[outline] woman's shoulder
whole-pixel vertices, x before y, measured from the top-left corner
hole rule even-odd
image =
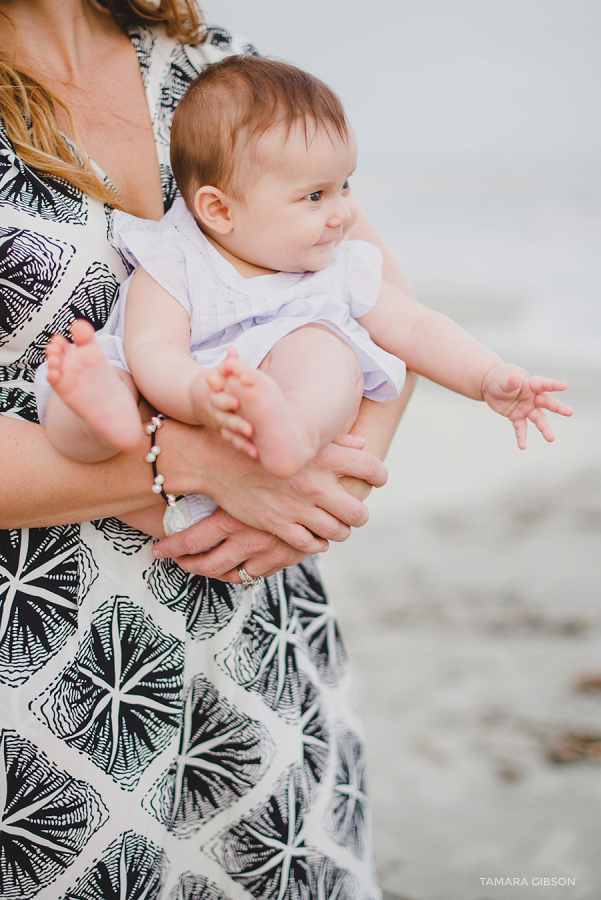
[[[129,29],[128,34],[136,51],[145,88],[155,139],[158,158],[164,185],[164,191],[168,198],[175,196],[176,191],[170,168],[169,151],[171,122],[175,108],[194,78],[205,68],[229,55],[238,54],[256,54],[254,47],[246,41],[232,34],[224,28],[209,27],[205,42],[196,46],[184,43],[168,36],[165,27],[137,26]]]
[[[335,248],[330,262],[323,272],[326,277],[332,277],[343,283],[357,278],[358,274],[364,271],[380,271],[382,264],[382,254],[379,248],[367,242],[359,240],[350,240],[346,238]]]
[[[339,248],[344,254],[348,265],[352,267],[375,266],[382,266],[382,253],[379,247],[362,240],[346,239],[342,243]]]
[[[219,26],[208,26],[206,34],[206,39],[199,45],[186,44],[168,36],[164,26],[136,26],[129,29],[128,34],[137,52],[146,86],[172,69],[174,79],[185,85],[206,66],[230,55],[258,55],[255,47],[244,39]]]

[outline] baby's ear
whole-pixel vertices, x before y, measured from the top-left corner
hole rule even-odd
[[[232,229],[233,225],[226,195],[219,189],[212,186],[203,186],[197,190],[194,196],[194,212],[197,218],[204,227],[222,235],[227,235]]]

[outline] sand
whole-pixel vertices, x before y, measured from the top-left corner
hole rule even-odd
[[[378,869],[388,900],[495,900],[499,898],[562,898],[596,900],[601,896],[600,814],[601,794],[601,691],[577,689],[583,675],[601,675],[601,403],[598,373],[552,372],[569,381],[574,418],[555,422],[556,442],[549,446],[531,428],[527,452],[517,450],[510,426],[483,406],[421,382],[387,460],[390,476],[388,485],[370,497],[371,522],[322,558],[331,598],[341,618],[367,732],[368,773],[375,825]],[[521,886],[494,885],[494,878],[520,878]],[[575,884],[537,884],[535,879],[575,879]]]

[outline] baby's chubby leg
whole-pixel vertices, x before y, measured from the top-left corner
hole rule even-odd
[[[115,455],[118,451],[135,447],[143,437],[143,429],[137,406],[138,393],[130,375],[112,366],[106,358],[94,336],[93,325],[83,320],[78,320],[71,325],[72,344],[60,335],[54,335],[47,348],[48,381],[54,389],[49,399],[46,414],[46,426],[49,439],[59,451],[70,458],[85,462],[99,461]]]
[[[230,416],[236,414],[252,426],[252,435],[242,434],[234,428],[222,430],[222,434],[250,455],[257,457],[269,472],[283,478],[291,477],[312,459],[340,430],[348,430],[355,421],[363,390],[363,378],[356,355],[346,342],[327,327],[317,323],[296,329],[278,341],[256,371],[241,362],[232,352],[207,378],[214,391],[211,402]],[[233,394],[239,405],[234,412],[230,399]]]

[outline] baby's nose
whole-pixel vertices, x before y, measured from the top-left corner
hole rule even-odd
[[[331,215],[329,224],[338,225],[344,225],[351,217],[352,213],[348,206],[344,201],[340,201]]]

